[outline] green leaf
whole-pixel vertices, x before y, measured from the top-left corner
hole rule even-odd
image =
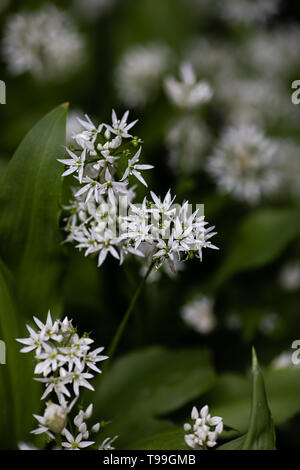
[[[267,209],[258,211],[246,218],[238,229],[233,238],[234,242],[233,247],[224,262],[213,283],[214,287],[216,288],[230,277],[237,272],[262,266],[274,260],[293,239],[300,234],[300,228],[299,207],[290,209]]]
[[[25,326],[20,323],[18,314],[13,299],[13,280],[0,259],[0,339],[5,342],[6,348],[6,364],[0,364],[0,400],[1,404],[0,415],[0,433],[1,437],[0,446],[1,449],[11,449],[16,448],[17,444],[20,440],[28,440],[30,437],[30,431],[33,427],[33,420],[32,413],[39,411],[39,397],[40,385],[32,379],[33,373],[33,369],[32,358],[24,355],[19,352],[21,345],[15,341],[17,337],[24,337]]]
[[[45,311],[50,307],[55,307],[59,300],[59,288],[62,272],[61,258],[62,250],[60,243],[59,220],[61,201],[62,179],[62,165],[56,161],[64,153],[67,106],[64,104],[55,109],[38,122],[22,141],[8,165],[2,180],[0,190],[0,255],[5,263],[15,274],[18,288],[17,293],[18,299],[23,311],[30,314]]]
[[[215,386],[205,397],[205,401],[209,403],[215,414],[222,416],[226,424],[231,427],[238,430],[242,433],[246,433],[249,416],[249,406],[251,385],[250,379],[241,375],[233,374],[224,374],[219,377]],[[270,407],[275,425],[278,425],[287,421],[300,412],[300,376],[298,367],[292,366],[282,369],[275,369],[269,368],[264,371],[264,379]]]
[[[249,421],[248,430],[245,436],[242,436],[218,448],[222,450],[235,450],[239,449],[244,450],[275,450],[275,433],[274,426],[268,404],[264,381],[262,373],[259,367],[255,351],[253,347],[252,372],[252,398],[250,419]]]
[[[180,428],[168,431],[163,432],[147,438],[137,442],[135,446],[135,450],[140,450],[138,449],[145,450],[191,450],[186,444],[184,440],[184,432],[182,426]]]
[[[155,419],[157,417],[174,411],[205,392],[213,386],[215,379],[214,373],[210,365],[209,356],[206,351],[194,349],[172,351],[157,347],[152,347],[147,349],[133,352],[117,360],[94,387],[97,391],[96,410],[98,418],[113,421],[107,428],[108,436],[119,434],[118,448],[135,448],[136,441],[173,428],[172,423]],[[151,430],[146,423],[149,418],[154,425]],[[163,425],[163,429],[157,429],[158,425]]]
[[[243,450],[275,450],[275,433],[274,426],[270,410],[269,409],[263,376],[258,364],[258,363],[254,347],[253,349],[252,372],[252,400],[250,420],[248,431],[243,444]]]

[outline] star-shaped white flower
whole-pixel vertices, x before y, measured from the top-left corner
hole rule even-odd
[[[69,167],[62,175],[62,176],[66,176],[76,172],[78,173],[78,178],[81,184],[83,178],[84,166],[86,158],[86,149],[83,150],[80,155],[77,155],[73,152],[70,149],[66,148],[67,153],[69,154],[71,158],[69,159],[58,159],[59,162]]]
[[[83,440],[83,436],[80,432],[76,437],[76,438],[66,429],[64,429],[64,434],[67,440],[67,441],[62,442],[62,446],[67,449],[70,450],[80,450],[80,449],[88,447],[94,444],[94,441],[87,441]]]
[[[141,146],[136,153],[133,157],[133,158],[128,160],[128,166],[124,173],[123,177],[122,177],[121,181],[125,180],[128,176],[133,175],[143,184],[147,187],[148,186],[146,182],[140,172],[140,170],[146,170],[154,168],[154,166],[153,165],[145,164],[138,164],[139,159],[141,152]]]
[[[112,126],[108,125],[106,125],[107,130],[113,133],[114,134],[122,136],[120,137],[128,138],[133,136],[127,132],[130,130],[134,125],[135,125],[138,120],[133,121],[129,124],[127,123],[127,119],[130,111],[126,111],[121,119],[122,120],[118,120],[115,110],[112,110]]]

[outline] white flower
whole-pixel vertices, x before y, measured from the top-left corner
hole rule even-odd
[[[76,242],[77,249],[85,249],[85,255],[98,256],[98,266],[101,266],[109,254],[122,264],[126,256],[130,254],[143,257],[143,253],[137,248],[144,243],[149,245],[157,270],[166,260],[174,271],[179,262],[195,257],[202,260],[202,248],[217,248],[209,241],[215,234],[214,227],[206,227],[207,223],[203,216],[198,216],[196,211],[188,214],[189,204],[187,200],[182,207],[173,204],[175,197],[172,198],[169,190],[163,200],[151,190],[152,202],[145,197],[142,204],[133,204],[134,187],[129,187],[127,179],[132,174],[143,184],[147,186],[141,171],[151,169],[152,165],[138,163],[141,152],[141,140],[137,137],[133,138],[128,132],[135,122],[127,124],[128,110],[119,121],[114,110],[112,114],[113,126],[103,123],[96,127],[86,116],[86,121],[82,123],[84,137],[83,141],[91,144],[91,149],[83,143],[86,153],[83,165],[83,177],[75,176],[81,185],[74,192],[74,198],[66,209],[70,212],[66,218],[67,242]],[[75,139],[80,138],[76,134]],[[71,166],[73,172],[73,160]],[[120,181],[120,173],[123,174]]]
[[[55,341],[57,342],[61,342],[62,338],[63,338],[61,334],[59,334],[59,322],[57,321],[52,322],[51,314],[49,310],[48,312],[46,322],[44,325],[38,318],[34,317],[33,317],[36,324],[39,327],[44,338],[47,342],[50,339]]]
[[[84,410],[80,409],[74,419],[74,423],[78,430],[77,435],[73,437],[67,427],[68,417],[79,396],[80,386],[94,391],[93,387],[88,381],[95,376],[88,371],[91,369],[98,373],[102,371],[95,365],[109,357],[100,354],[104,348],[100,347],[90,351],[93,341],[86,332],[80,337],[67,316],[62,320],[53,321],[49,311],[45,325],[35,316],[34,320],[40,329],[39,334],[27,326],[31,338],[17,340],[27,345],[24,352],[35,350],[35,374],[44,376],[35,378],[46,386],[41,398],[46,398],[51,392],[56,394],[59,404],[55,404],[51,401],[47,402],[43,416],[34,415],[40,425],[31,432],[37,435],[44,434],[53,441],[57,434],[64,434],[68,440],[61,445],[69,449],[78,449],[87,447],[95,443],[87,440],[91,433],[97,433],[100,429],[100,423],[95,423],[89,430],[85,421],[91,417],[93,409],[92,403]]]
[[[213,303],[212,299],[204,296],[200,296],[195,299],[185,304],[181,310],[181,316],[184,321],[198,332],[204,334],[210,333],[215,327],[216,321],[213,310]]]
[[[87,441],[83,440],[83,436],[81,432],[75,437],[66,429],[65,428],[64,433],[64,434],[67,439],[67,441],[62,442],[62,446],[65,448],[69,450],[80,450],[80,449],[88,447],[94,444],[94,441]]]
[[[217,416],[213,417],[209,414],[209,410],[207,405],[202,407],[200,413],[194,405],[191,414],[191,418],[194,422],[194,424],[186,423],[184,425],[184,431],[189,433],[184,436],[186,444],[190,447],[194,449],[199,450],[205,449],[213,447],[217,444],[217,440],[219,436],[223,431],[223,422],[222,418]]]
[[[18,449],[21,450],[38,450],[38,448],[32,444],[29,444],[25,442],[22,441],[18,443]]]
[[[19,342],[26,345],[26,346],[21,349],[21,353],[26,353],[36,349],[36,354],[38,355],[40,354],[46,340],[44,338],[44,331],[37,333],[28,325],[26,325],[26,327],[30,334],[30,338],[15,339]]]
[[[60,353],[58,349],[45,343],[44,348],[44,352],[41,352],[37,357],[39,361],[34,370],[35,374],[42,374],[46,376],[51,372],[55,372],[60,365],[61,365],[60,360],[64,358]]]
[[[79,388],[82,387],[86,388],[90,390],[94,391],[94,387],[87,381],[92,378],[93,378],[93,375],[87,372],[83,372],[84,366],[82,364],[80,368],[75,368],[71,375],[72,379],[73,389],[76,396],[80,395],[79,394]]]
[[[135,46],[124,53],[117,67],[115,75],[115,85],[123,102],[132,107],[139,107],[143,106],[156,97],[160,87],[162,78],[166,71],[168,70],[171,59],[171,53],[166,45],[157,43],[151,43],[141,46]]]
[[[263,23],[272,16],[278,12],[279,0],[228,0],[224,2],[223,0],[217,0],[216,5],[216,12],[218,12],[221,17],[231,23],[245,24],[249,25],[257,23]]]
[[[282,288],[291,291],[299,289],[300,285],[300,261],[295,261],[297,262],[290,262],[285,265],[281,270],[279,276],[279,282]]]
[[[75,172],[79,173],[78,174],[79,181],[82,182],[84,167],[84,165],[86,157],[86,148],[82,151],[80,156],[77,155],[73,152],[67,148],[66,149],[66,150],[71,157],[71,159],[58,159],[59,162],[69,167],[62,175],[62,176],[66,176],[71,174]]]
[[[46,427],[51,431],[55,433],[61,433],[65,427],[68,410],[64,407],[56,404],[49,401],[46,406],[46,408],[43,416],[33,415],[38,421],[42,427]]]
[[[97,372],[97,373],[101,373],[101,371],[96,365],[97,362],[102,362],[102,361],[107,359],[109,357],[107,356],[98,354],[103,351],[103,349],[105,348],[101,347],[96,349],[95,350],[90,352],[85,355],[84,360],[87,366],[91,369]]]
[[[223,192],[230,193],[237,198],[248,201],[250,203],[256,203],[264,196],[271,196],[280,188],[281,180],[281,176],[278,167],[278,144],[272,140],[265,137],[262,131],[254,126],[242,125],[236,128],[230,128],[224,133],[213,155],[209,157],[207,164],[207,169]]]
[[[115,450],[115,449],[112,445],[112,444],[118,437],[117,435],[112,438],[108,437],[102,442],[98,449],[99,450]]]
[[[133,158],[128,160],[128,165],[122,178],[121,181],[125,180],[128,176],[133,175],[143,184],[146,186],[148,185],[142,176],[140,170],[146,170],[154,168],[154,166],[153,165],[145,164],[138,164],[139,159],[141,151],[141,146]]]
[[[29,12],[21,12],[14,15],[9,19],[5,27],[4,37],[2,47],[4,58],[7,63],[9,71],[13,74],[17,75],[29,72],[36,77],[40,79],[56,79],[62,76],[72,73],[83,61],[85,43],[82,37],[78,32],[70,17],[67,13],[60,10],[51,4],[46,4],[40,10]]]
[[[290,351],[284,351],[278,356],[273,359],[271,363],[271,367],[274,369],[284,369],[288,367],[295,367],[295,364],[293,364],[292,359],[292,352]]]
[[[133,136],[127,132],[136,124],[137,120],[134,121],[128,124],[127,121],[129,113],[128,109],[124,114],[120,121],[118,119],[115,110],[113,110],[112,113],[112,125],[106,125],[107,130],[119,136],[126,138],[132,137]]]
[[[202,104],[208,102],[211,98],[213,93],[209,84],[204,80],[197,82],[194,71],[190,63],[183,63],[180,68],[180,75],[181,81],[177,81],[174,77],[167,77],[164,83],[167,94],[172,102],[177,106],[181,108],[193,109],[198,107]]]

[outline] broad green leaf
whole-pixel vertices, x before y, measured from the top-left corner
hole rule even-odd
[[[224,444],[220,446],[219,446],[217,450],[243,450],[243,448],[245,441],[245,435],[243,435]]]
[[[270,262],[278,256],[291,240],[300,235],[300,228],[299,207],[290,209],[271,209],[261,210],[256,212],[245,219],[233,237],[233,244],[232,248],[224,262],[213,283],[214,287],[217,287],[236,272],[248,269],[258,268]]]
[[[38,122],[22,141],[8,165],[1,182],[0,193],[0,255],[5,263],[12,271],[16,277],[17,285],[17,296],[23,313],[31,314],[45,311],[50,307],[55,307],[59,300],[58,290],[62,275],[61,256],[61,241],[59,233],[59,216],[60,212],[62,180],[61,175],[62,169],[61,164],[56,161],[64,153],[67,106],[64,104],[55,109]]]
[[[0,446],[1,449],[7,449],[16,448],[17,444],[20,440],[30,440],[30,431],[33,427],[33,423],[32,412],[39,412],[39,395],[40,385],[32,380],[33,372],[32,358],[24,355],[19,352],[21,345],[16,342],[16,337],[24,337],[25,328],[21,323],[13,299],[13,281],[3,263],[0,260],[0,339],[6,343],[6,364],[0,364],[0,398],[1,402],[0,419],[0,433],[1,437]]]
[[[248,430],[246,434],[219,447],[220,450],[275,450],[275,433],[274,426],[268,404],[262,372],[259,367],[255,351],[253,347],[252,372],[252,389],[251,412],[248,426]]]
[[[99,419],[111,420],[113,422],[106,428],[109,435],[119,434],[118,448],[134,448],[135,443],[142,438],[157,434],[161,430],[148,430],[145,421],[174,411],[205,392],[213,386],[215,380],[214,373],[210,365],[209,356],[206,351],[195,349],[172,351],[157,347],[152,347],[147,349],[133,352],[117,360],[107,372],[99,379],[99,383],[94,386],[97,391],[96,412]],[[168,431],[172,425],[168,422]],[[165,426],[161,431],[166,431]]]
[[[186,444],[184,440],[184,431],[182,426],[180,428],[168,431],[163,432],[152,436],[145,439],[137,442],[135,446],[135,450],[187,450],[191,450]]]

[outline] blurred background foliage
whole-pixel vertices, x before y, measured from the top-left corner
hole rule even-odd
[[[132,259],[119,268],[116,261],[109,259],[100,269],[71,246],[59,245],[64,238],[57,228],[60,204],[67,203],[72,177],[61,184],[57,178],[61,169],[50,155],[63,153],[63,107],[56,108],[62,122],[45,141],[42,128],[35,128],[35,154],[23,143],[22,156],[13,167],[8,163],[25,134],[46,114],[61,103],[70,102],[67,123],[67,141],[74,128],[74,116],[86,113],[96,122],[108,121],[113,106],[120,114],[129,107],[132,119],[139,118],[135,131],[143,140],[143,160],[156,166],[148,177],[150,188],[163,196],[170,187],[180,200],[204,204],[206,217],[219,231],[215,240],[220,252],[205,253],[202,264],[192,260],[174,276],[161,272],[150,278],[118,351],[120,356],[143,348],[137,371],[153,356],[153,371],[163,363],[168,376],[168,364],[177,365],[179,375],[170,379],[178,384],[170,401],[153,392],[154,383],[149,384],[148,394],[154,393],[154,405],[149,399],[117,424],[115,431],[130,429],[131,439],[120,437],[121,445],[130,448],[140,434],[137,417],[146,412],[150,432],[170,432],[170,422],[183,423],[193,402],[211,405],[215,414],[220,414],[228,426],[246,433],[249,407],[248,377],[251,345],[255,344],[261,364],[266,368],[266,385],[277,430],[277,447],[300,449],[295,432],[300,427],[300,372],[290,363],[291,345],[300,331],[299,301],[300,287],[300,173],[299,136],[300,108],[291,102],[291,82],[300,78],[300,9],[297,1],[256,1],[257,7],[251,10],[250,1],[186,0],[72,0],[57,2],[0,0],[0,79],[6,82],[8,104],[0,106],[0,169],[1,179],[0,198],[1,258],[16,277],[11,300],[6,287],[12,283],[6,267],[2,269],[0,338],[12,331],[21,336],[23,325],[34,315],[45,316],[47,308],[71,316],[82,331],[92,331],[96,343],[108,345],[143,273],[141,264]],[[223,192],[219,180],[208,169],[208,163],[229,126],[237,128],[242,124],[256,126],[277,150],[274,168],[281,179],[276,192],[264,193],[254,203],[248,197],[238,197],[235,190]],[[65,12],[71,23],[64,32],[58,28],[51,54],[45,45],[39,49],[40,68],[28,59],[26,72],[17,71],[13,64],[25,56],[23,48],[13,56],[11,44],[19,39],[9,25],[17,13],[32,15],[46,7],[49,25],[54,5]],[[180,108],[168,97],[163,79],[170,74],[177,77],[181,62],[190,62],[198,80],[207,80],[214,93],[211,101],[194,109]],[[122,409],[136,406],[130,397],[135,378],[129,378],[130,354],[119,375],[124,375],[124,384],[109,376],[99,396],[98,413],[120,414]],[[34,196],[40,205],[32,212],[31,185],[43,154],[43,178]],[[38,43],[39,33],[49,34],[48,42],[55,38],[33,23],[32,35]],[[234,170],[223,149],[224,173]],[[263,187],[269,175],[261,173],[255,182]],[[73,36],[64,53],[64,43],[71,28]],[[169,421],[166,426],[155,418],[165,414]],[[17,437],[26,439],[28,424]],[[10,421],[2,421],[2,433]],[[147,389],[144,375],[138,378]],[[1,380],[7,374],[1,365]],[[20,378],[16,366],[12,376]],[[188,320],[193,316],[194,328]]]

